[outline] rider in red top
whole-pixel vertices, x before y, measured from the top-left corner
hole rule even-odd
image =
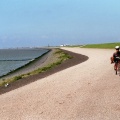
[[[116,62],[116,57],[120,57],[120,50],[119,52],[120,47],[118,46],[115,47],[116,51],[117,52],[113,53],[113,56],[111,58],[111,64],[115,62]],[[114,70],[116,68],[114,64]]]

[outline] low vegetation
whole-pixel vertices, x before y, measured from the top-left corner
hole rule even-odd
[[[54,67],[58,66],[59,65],[63,62],[68,59],[71,59],[73,57],[59,49],[57,49],[53,56],[56,58],[57,58],[55,62],[49,64],[43,67],[33,71],[26,74],[23,74],[18,76],[12,77],[14,78],[4,79],[0,80],[0,86],[5,86],[6,84],[10,84],[10,83],[21,79],[32,75],[39,74],[43,72],[45,72],[53,68]]]
[[[117,47],[117,45],[120,46],[120,42],[117,43],[111,43],[97,44],[90,44],[82,46],[84,48],[96,48],[109,49],[114,49],[116,45]]]

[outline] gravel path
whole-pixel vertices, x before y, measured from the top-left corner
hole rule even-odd
[[[114,74],[113,65],[110,64],[110,57],[114,51],[113,50],[95,49],[73,48],[63,48],[66,50],[85,55],[90,58],[86,61],[55,73],[43,78],[40,80],[31,83],[24,86],[1,95],[0,98],[0,119],[3,120],[120,120],[120,86],[119,88],[120,82],[120,76]]]

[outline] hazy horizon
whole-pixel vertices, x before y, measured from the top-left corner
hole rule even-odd
[[[119,37],[120,31],[120,9],[119,4],[120,6],[120,1],[116,0],[115,1],[109,0],[100,1],[100,0],[64,0],[51,0],[53,1],[45,0],[0,0],[0,28],[1,26],[0,33],[0,48],[27,47],[50,46],[58,46],[62,44],[76,45],[77,44],[90,44],[119,42],[120,40],[120,35]]]

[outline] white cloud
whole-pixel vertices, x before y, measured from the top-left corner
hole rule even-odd
[[[41,38],[43,39],[47,39],[50,38],[46,35],[42,35]]]
[[[18,40],[20,38],[18,36],[14,35],[10,36],[5,35],[1,36],[0,35],[0,40],[4,41],[13,40]]]
[[[0,40],[6,40],[10,37],[7,36],[0,36]]]
[[[9,39],[9,37],[7,36],[0,36],[0,41],[2,45],[8,43]]]

